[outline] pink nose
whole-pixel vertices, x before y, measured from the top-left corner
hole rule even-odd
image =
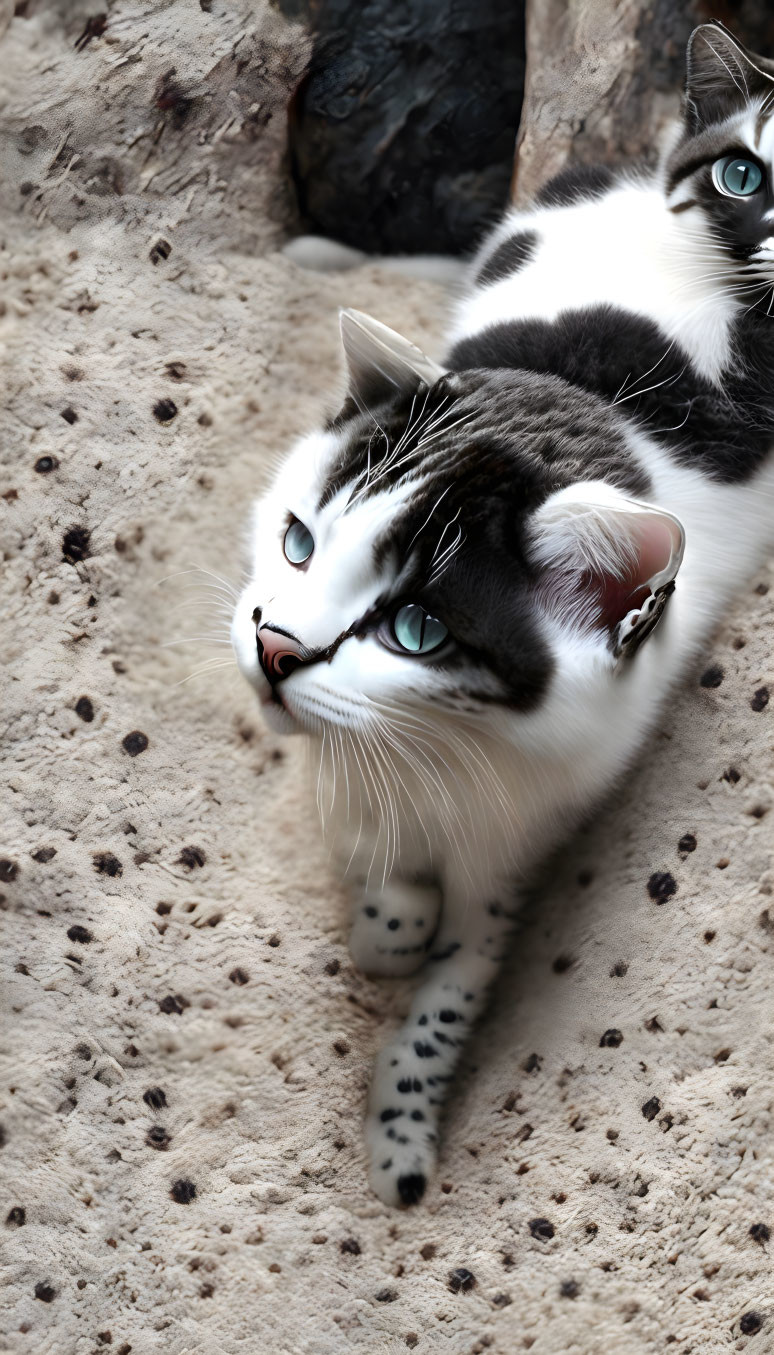
[[[257,648],[259,661],[266,677],[270,683],[274,684],[289,676],[303,661],[300,644],[293,637],[286,633],[268,626],[263,626],[257,633]]]

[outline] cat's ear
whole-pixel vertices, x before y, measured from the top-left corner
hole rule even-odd
[[[554,494],[537,512],[533,520],[533,553],[541,568],[540,594],[551,612],[581,626],[606,630],[611,649],[616,658],[632,655],[657,624],[671,594],[683,557],[685,540],[683,526],[675,516],[657,507],[627,498],[601,481],[597,484],[575,485]]]
[[[366,314],[352,309],[345,309],[340,312],[341,335],[349,376],[349,393],[360,408],[365,410],[396,393],[414,394],[421,383],[432,385],[444,374],[444,369],[428,357],[416,346],[398,333]]]
[[[745,104],[774,93],[774,63],[749,51],[718,21],[699,26],[693,32],[688,42],[684,113],[690,130],[695,133],[712,124],[721,121]]]

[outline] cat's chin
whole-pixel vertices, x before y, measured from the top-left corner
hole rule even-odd
[[[303,726],[278,697],[274,696],[261,702],[263,716],[266,723],[273,732],[284,735],[297,734],[303,732]]]

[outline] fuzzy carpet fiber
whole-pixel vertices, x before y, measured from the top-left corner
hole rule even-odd
[[[263,3],[181,0],[112,3],[105,27],[87,4],[1,5],[3,221],[2,635],[3,791],[0,855],[4,974],[1,1109],[2,1351],[20,1355],[400,1355],[515,1355],[642,1355],[774,1350],[772,1155],[772,1015],[774,759],[771,574],[758,575],[671,709],[640,767],[604,811],[546,871],[451,1108],[439,1175],[420,1208],[391,1213],[367,1192],[360,1125],[371,1057],[406,1004],[411,985],[368,982],[348,962],[344,900],[319,839],[300,743],[267,736],[233,666],[188,674],[222,657],[229,581],[239,583],[245,511],[277,452],[335,403],[340,384],[335,308],[346,303],[371,311],[432,348],[441,333],[444,299],[437,290],[368,268],[331,278],[302,273],[276,251],[292,217],[283,186],[284,103],[305,62],[305,39]]]

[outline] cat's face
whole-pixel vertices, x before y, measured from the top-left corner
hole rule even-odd
[[[720,283],[719,259],[728,265],[727,280],[739,283],[738,294],[749,306],[759,299],[768,301],[774,277],[774,62],[750,53],[718,23],[696,28],[689,43],[683,115],[678,135],[665,163],[667,200],[671,211],[684,223],[688,246],[683,264],[687,265],[692,246],[698,266]],[[717,258],[702,257],[700,238],[695,228],[697,213],[708,223]]]
[[[667,515],[632,502],[632,495],[647,495],[647,480],[626,444],[625,429],[602,403],[556,378],[503,370],[444,373],[398,335],[366,317],[345,311],[342,324],[350,370],[350,399],[329,429],[300,440],[255,512],[251,579],[236,609],[231,633],[239,665],[258,693],[269,722],[280,731],[299,729],[331,739],[383,740],[385,756],[431,748],[441,765],[462,729],[535,748],[556,741],[587,699],[595,700],[617,666],[612,636],[626,616],[636,632],[642,602],[674,577],[683,548],[679,526]]]

